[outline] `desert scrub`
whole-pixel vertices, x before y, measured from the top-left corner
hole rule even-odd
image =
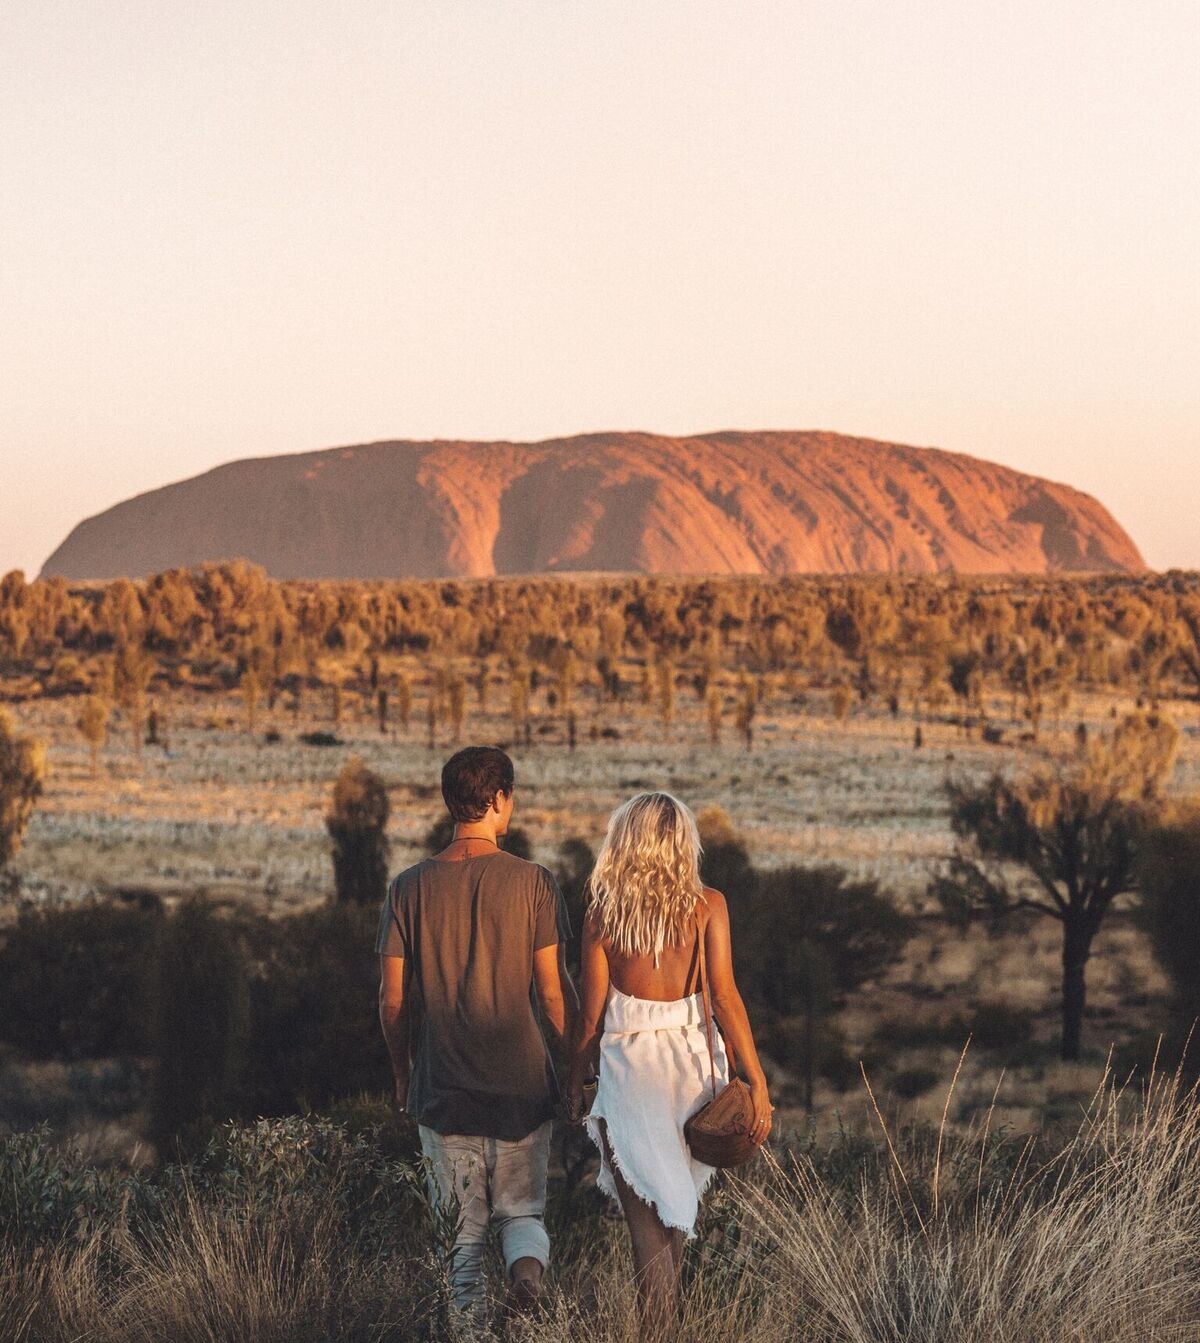
[[[0,1320],[11,1343],[169,1339],[210,1343],[231,1338],[264,1340],[399,1340],[436,1338],[445,1312],[444,1275],[417,1165],[386,1158],[373,1131],[355,1134],[325,1119],[293,1118],[222,1127],[199,1156],[148,1175],[96,1170],[81,1162],[77,1147],[51,1145],[44,1129],[7,1138],[0,1145]]]
[[[687,1252],[680,1343],[1183,1343],[1200,1330],[1200,1110],[1174,1077],[1157,1075],[1138,1096],[1107,1079],[1072,1132],[1021,1135],[1001,1130],[985,1115],[968,1134],[926,1124],[797,1138],[745,1170],[718,1178]],[[223,1128],[198,1158],[148,1175],[101,1174],[33,1133],[0,1142],[0,1325],[12,1343],[139,1343],[168,1338],[186,1343],[446,1339],[446,1229],[431,1218],[418,1163],[388,1157],[374,1125],[355,1132],[325,1119],[294,1118]],[[603,1215],[594,1189],[556,1190],[548,1212],[554,1260],[545,1318],[507,1335],[547,1343],[638,1343],[626,1229]],[[501,1287],[495,1256],[489,1270],[493,1297]]]
[[[1200,1126],[1195,1093],[1182,1091],[1179,1077],[1157,1075],[1136,1098],[1106,1077],[1076,1130],[1055,1142],[1050,1135],[995,1134],[985,1117],[978,1133],[963,1135],[926,1127],[890,1132],[881,1117],[881,1140],[871,1147],[852,1145],[834,1179],[819,1153],[800,1151],[767,1159],[756,1180],[737,1182],[742,1214],[775,1240],[776,1308],[790,1317],[789,1337],[843,1343],[1057,1343],[1064,1338],[1116,1343],[1194,1339],[1200,1326]]]

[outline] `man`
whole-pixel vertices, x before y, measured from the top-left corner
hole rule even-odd
[[[458,1202],[461,1217],[450,1274],[455,1304],[480,1319],[483,1301],[482,1259],[490,1208],[499,1232],[513,1309],[529,1309],[538,1298],[549,1257],[549,1239],[543,1222],[549,1145],[558,1086],[537,1011],[561,1040],[569,1038],[579,1001],[564,962],[569,926],[563,897],[548,869],[504,852],[498,842],[508,829],[514,806],[514,767],[509,757],[498,748],[473,746],[459,751],[442,768],[442,794],[454,823],[454,838],[442,851],[395,876],[384,901],[376,944],[382,966],[378,1009],[395,1076],[395,1103],[415,1116],[429,1169],[431,1198],[450,1209]]]

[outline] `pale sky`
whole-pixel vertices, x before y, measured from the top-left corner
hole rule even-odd
[[[825,429],[971,453],[1076,484],[1109,506],[1155,567],[1200,567],[1200,8],[1196,0],[629,0],[15,0],[0,7],[0,570],[37,568],[77,521],[129,496],[232,459],[389,438],[537,438],[595,430]]]

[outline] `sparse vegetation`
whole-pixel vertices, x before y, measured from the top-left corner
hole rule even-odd
[[[330,809],[326,817],[326,826],[331,837],[336,895],[339,902],[378,906],[382,900],[387,881],[388,845],[386,829],[390,806],[386,788],[381,778],[368,767],[360,756],[353,756],[342,769],[334,786]]]
[[[935,880],[934,891],[950,912],[978,912],[997,918],[1021,909],[1052,918],[1062,924],[1062,1058],[1079,1059],[1086,990],[1085,974],[1093,943],[1114,900],[1134,889],[1139,841],[1156,819],[1164,784],[1174,763],[1178,734],[1174,725],[1160,718],[1129,716],[1114,731],[1109,739],[1089,743],[1077,760],[1040,766],[1015,782],[996,775],[980,788],[949,783],[952,826],[970,844],[958,852],[947,875]],[[1029,884],[1011,880],[1002,866],[1016,867]]]
[[[46,771],[45,749],[43,743],[29,734],[19,733],[12,714],[0,705],[0,872],[19,851],[35,805],[44,790]]]
[[[1182,800],[1200,789],[1200,709],[1186,655],[1186,611],[1200,592],[1193,575],[1078,580],[544,578],[441,583],[278,583],[235,563],[123,584],[0,583],[1,683],[27,734],[44,739],[55,770],[9,865],[15,897],[0,904],[0,1123],[45,1114],[119,1160],[145,1161],[153,972],[164,915],[194,890],[244,959],[248,1014],[240,1065],[221,1108],[241,1120],[316,1106],[369,1115],[387,1066],[373,1016],[373,932],[386,875],[445,842],[435,774],[456,730],[452,684],[465,682],[462,734],[510,745],[518,761],[519,827],[507,844],[557,871],[577,930],[583,880],[610,807],[641,787],[668,787],[701,810],[705,879],[728,894],[739,956],[756,941],[793,975],[753,985],[752,1015],[779,1099],[779,1131],[803,1131],[811,1091],[813,1138],[792,1144],[793,1158],[811,1157],[831,1199],[866,1190],[853,1233],[909,1284],[916,1326],[940,1338],[915,1301],[934,1302],[928,1244],[889,1239],[905,1213],[887,1200],[886,1146],[829,1127],[865,1123],[861,1061],[884,1110],[904,1100],[894,1140],[928,1226],[928,1134],[904,1124],[929,1115],[968,1035],[973,1039],[947,1117],[942,1166],[976,1174],[980,1155],[963,1145],[1007,1069],[983,1171],[1015,1154],[1007,1134],[1047,1134],[1085,1103],[1109,1046],[1141,1066],[1168,1029],[1161,1057],[1178,1058],[1188,1014],[1186,915],[1165,913],[1189,891]],[[955,846],[945,776],[981,791],[994,776],[1021,792],[1038,773],[1074,782],[1142,698],[1142,713],[1181,726],[1176,770],[1133,764],[1129,779],[1154,777],[1153,796],[1121,802],[1140,812],[1131,885],[1171,931],[1141,922],[1130,896],[1116,897],[1092,939],[1082,1061],[1057,1062],[1061,925],[1028,910],[956,927],[926,892]],[[768,1283],[781,1317],[757,1308],[764,1282],[730,1278],[729,1247],[754,1235],[744,1208],[732,1219],[726,1181],[691,1264],[693,1335],[736,1326],[739,1338],[888,1338],[898,1300],[856,1260],[852,1271],[872,1287],[871,1324],[844,1311],[832,1323],[800,1268]],[[590,1152],[565,1142],[557,1216],[562,1248],[603,1266],[594,1277],[565,1268],[550,1334],[634,1327],[611,1263],[624,1252],[589,1191]],[[883,939],[884,964],[856,987],[837,989],[829,965],[840,941],[818,917],[800,919],[788,893],[833,863],[838,893],[868,892],[905,925]],[[361,903],[338,904],[325,817],[338,774],[353,751],[378,782],[373,843],[388,845]],[[126,709],[95,780],[80,717],[90,695],[113,705],[117,651],[145,649],[156,710],[170,705],[170,743],[138,760]],[[357,1259],[322,1268],[318,1246],[310,1277],[343,1338],[369,1317],[384,1338],[391,1316],[340,1314],[349,1299],[370,1303],[375,1280]],[[987,854],[963,831],[962,851],[1009,892],[1049,900],[1032,868]],[[417,1222],[390,1267],[415,1292],[430,1281],[404,1256],[434,1253],[435,1239]],[[245,669],[260,667],[259,732],[246,733]],[[969,1266],[974,1244],[959,1223],[933,1246]],[[807,1213],[794,1199],[781,1204],[774,1251]],[[290,1338],[317,1317],[268,1314]],[[1166,847],[1156,877],[1148,867],[1157,835]],[[601,1322],[593,1302],[609,1291],[612,1306]],[[951,1337],[971,1336],[950,1306]],[[953,1297],[973,1269],[944,1279]],[[8,985],[25,1006],[9,1013]]]
[[[693,1343],[881,1343],[885,1340],[1051,1343],[1074,1337],[1093,1343],[1180,1343],[1200,1330],[1200,1287],[1194,1270],[1200,1242],[1200,1109],[1161,1076],[1137,1099],[1105,1081],[1072,1131],[1025,1136],[982,1121],[971,1134],[888,1120],[885,1133],[844,1130],[829,1139],[800,1141],[717,1183],[686,1256],[680,1339]],[[380,1103],[365,1127],[310,1117],[224,1127],[186,1164],[130,1173],[96,1171],[77,1150],[56,1148],[37,1132],[0,1140],[0,1326],[11,1343],[116,1343],[249,1337],[268,1343],[325,1338],[427,1343],[448,1337],[446,1239],[429,1209],[418,1168]],[[508,1326],[509,1339],[627,1343],[639,1337],[625,1239],[589,1189],[560,1187],[549,1211],[556,1267],[544,1317]],[[502,1290],[493,1264],[489,1286],[494,1301]]]

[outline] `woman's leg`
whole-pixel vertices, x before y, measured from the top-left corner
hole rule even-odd
[[[613,1158],[604,1120],[598,1119],[598,1128],[631,1236],[639,1309],[647,1340],[674,1338],[677,1325],[679,1269],[682,1257],[683,1232],[665,1228],[652,1205],[642,1200],[626,1182]]]

